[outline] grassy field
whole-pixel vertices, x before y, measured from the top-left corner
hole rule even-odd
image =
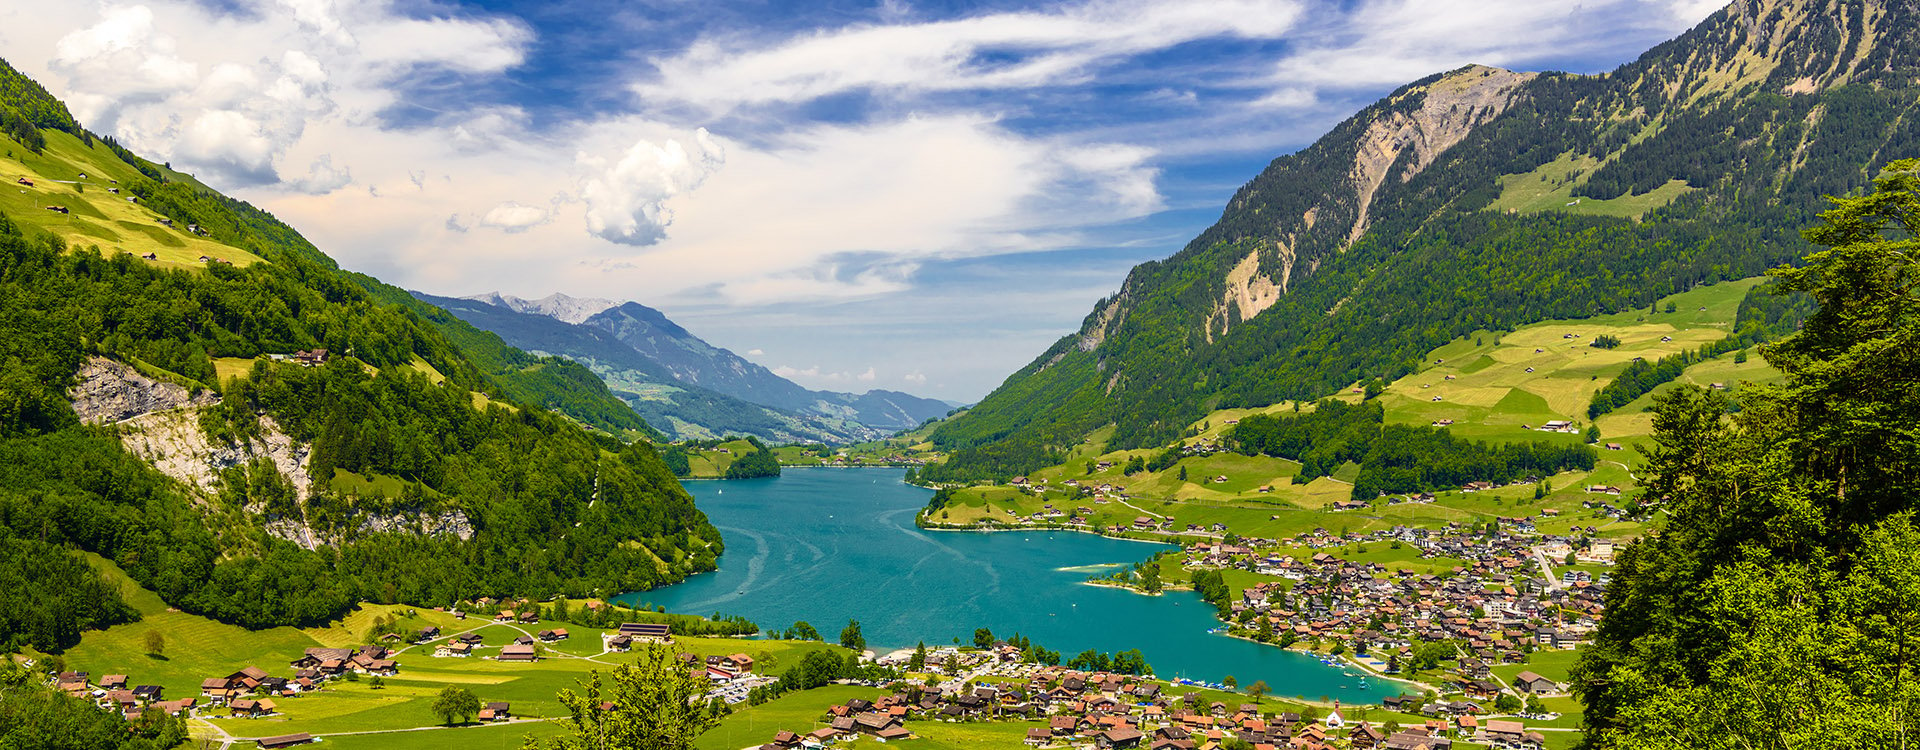
[[[886,694],[885,690],[857,686],[829,685],[818,689],[787,694],[760,706],[739,707],[716,727],[701,736],[695,746],[700,750],[734,750],[768,742],[777,731],[785,730],[803,733],[826,726],[821,720],[829,707],[855,698],[874,699]]]
[[[169,228],[159,224],[160,215],[128,200],[125,188],[142,175],[98,142],[89,147],[68,133],[43,130],[47,145],[42,154],[33,154],[10,138],[0,134],[0,210],[26,226],[54,232],[75,247],[98,246],[103,254],[154,254],[158,265],[187,268],[203,267],[198,258],[204,255],[246,265],[261,260],[251,253],[187,233],[185,227]],[[30,188],[16,182],[22,176],[37,183]],[[46,210],[50,206],[63,206],[70,212],[64,214]],[[120,194],[109,192],[118,187]]]
[[[477,619],[460,620],[445,612],[400,605],[364,604],[340,620],[323,627],[252,631],[169,609],[156,594],[138,587],[112,562],[89,554],[87,560],[118,585],[143,617],[142,621],[84,634],[81,644],[62,655],[67,668],[102,674],[128,674],[132,684],[161,684],[170,698],[198,695],[200,682],[254,665],[280,676],[291,675],[289,663],[310,647],[353,647],[375,640],[377,620],[390,619],[407,631],[434,624],[449,636],[470,630],[481,635],[483,647],[499,647],[530,631],[556,626],[552,623],[512,626]],[[480,658],[434,658],[430,647],[404,646],[396,657],[402,671],[377,689],[367,680],[336,680],[317,693],[277,700],[280,715],[257,719],[211,718],[210,723],[235,736],[252,737],[301,732],[324,734],[410,729],[438,724],[429,708],[435,695],[446,685],[463,685],[483,701],[508,701],[517,717],[541,718],[561,715],[556,693],[575,686],[593,670],[605,671],[635,658],[630,654],[602,654],[600,631],[563,623],[573,638],[548,646],[549,657],[533,663],[506,663]],[[545,733],[553,729],[541,723],[521,726],[442,730],[338,738],[352,747],[470,747],[505,741],[516,747],[525,732]],[[821,643],[717,638],[679,637],[673,648],[703,656],[745,653],[754,657],[759,672],[779,675],[799,662],[807,651],[838,648]],[[166,645],[161,656],[147,655],[144,643],[148,632],[160,633]]]
[[[1572,190],[1585,182],[1585,177],[1603,163],[1586,155],[1568,153],[1525,174],[1502,176],[1499,180],[1502,190],[1500,197],[1490,206],[1491,210],[1527,213],[1547,211],[1606,216],[1638,220],[1651,210],[1664,206],[1693,189],[1683,180],[1673,180],[1647,193],[1606,200],[1572,197]]]
[[[1533,653],[1526,664],[1506,664],[1494,666],[1492,671],[1501,679],[1511,682],[1520,671],[1531,671],[1556,682],[1567,683],[1571,669],[1578,659],[1578,650],[1546,650]]]
[[[1433,504],[1384,506],[1341,513],[1322,512],[1331,502],[1349,499],[1355,465],[1305,484],[1294,483],[1300,465],[1284,459],[1223,453],[1183,459],[1169,469],[1125,474],[1122,467],[1132,458],[1153,456],[1159,449],[1105,451],[1110,428],[1093,434],[1070,450],[1063,464],[1031,472],[1030,479],[1058,489],[1034,497],[1007,487],[965,489],[937,522],[966,524],[992,518],[1005,524],[1051,504],[1058,510],[1091,507],[1095,526],[1125,525],[1144,513],[1175,518],[1177,527],[1221,523],[1242,536],[1279,537],[1323,527],[1335,531],[1368,531],[1400,524],[1432,526],[1557,510],[1560,516],[1536,521],[1542,531],[1553,534],[1591,525],[1604,536],[1631,537],[1641,526],[1597,517],[1580,507],[1590,483],[1631,489],[1651,428],[1647,396],[1598,421],[1602,442],[1619,444],[1622,450],[1599,450],[1599,465],[1591,472],[1570,472],[1548,479],[1554,491],[1539,504],[1532,500],[1532,485],[1479,493],[1443,492]],[[1380,398],[1390,422],[1424,425],[1452,419],[1449,431],[1461,438],[1495,443],[1525,441],[1581,443],[1585,436],[1532,429],[1552,420],[1569,420],[1584,433],[1587,406],[1596,392],[1636,358],[1655,360],[1723,339],[1733,326],[1741,299],[1761,278],[1696,288],[1661,300],[1651,307],[1579,320],[1548,321],[1505,332],[1485,331],[1456,340],[1428,353],[1422,369],[1390,384]],[[1738,365],[1730,354],[1691,367],[1678,382],[1738,386],[1775,381],[1780,376],[1755,355]],[[1291,413],[1296,405],[1281,403],[1254,409],[1218,410],[1193,423],[1186,444],[1219,444],[1238,421],[1257,413]],[[1071,499],[1061,484],[1070,478],[1084,485],[1112,485],[1133,498],[1126,503]],[[1606,350],[1589,345],[1601,333],[1620,338],[1621,346]]]
[[[1430,424],[1443,419],[1454,420],[1449,430],[1460,437],[1497,442],[1543,440],[1579,442],[1580,435],[1548,433],[1527,429],[1555,419],[1569,420],[1583,430],[1591,397],[1636,358],[1655,360],[1723,339],[1731,329],[1742,297],[1761,280],[1749,279],[1696,289],[1664,299],[1654,307],[1662,312],[1670,301],[1677,309],[1672,313],[1638,310],[1576,321],[1548,321],[1505,333],[1483,332],[1459,339],[1429,353],[1424,369],[1390,384],[1381,399],[1391,421],[1410,424]],[[1613,442],[1646,434],[1638,425],[1618,422],[1602,425],[1602,441]],[[1600,334],[1614,335],[1623,343],[1615,349],[1601,349],[1589,345]]]

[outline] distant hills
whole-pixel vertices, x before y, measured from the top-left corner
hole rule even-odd
[[[861,394],[809,390],[731,352],[700,339],[653,308],[633,302],[573,298],[561,293],[533,301],[495,293],[459,298],[440,297],[416,292],[416,296],[521,349],[564,357],[587,365],[654,427],[675,438],[705,439],[733,434],[750,435],[773,441],[846,442],[874,439],[947,414],[953,407],[945,402],[887,390],[874,390]]]
[[[1464,334],[1629,310],[1701,284],[1754,276],[1807,252],[1798,231],[1829,206],[1823,198],[1861,188],[1890,160],[1920,153],[1920,9],[1910,0],[1741,0],[1609,74],[1525,73],[1474,65],[1414,82],[1364,109],[1303,150],[1276,159],[1231,198],[1217,223],[1167,259],[1140,264],[1082,323],[965,414],[940,426],[931,439],[954,458],[928,475],[944,479],[1003,477],[1037,468],[1099,431],[1112,450],[1163,445],[1210,410],[1318,398],[1375,378],[1389,382],[1423,368],[1422,354]]]

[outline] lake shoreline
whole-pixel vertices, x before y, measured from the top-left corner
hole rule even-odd
[[[699,505],[724,535],[727,550],[716,569],[639,595],[674,612],[722,612],[759,623],[762,637],[802,620],[831,635],[851,620],[860,622],[869,648],[967,640],[983,626],[1001,635],[1017,633],[1036,644],[1065,653],[1139,651],[1165,675],[1215,682],[1229,673],[1246,682],[1265,680],[1277,694],[1327,695],[1348,704],[1373,703],[1401,691],[1383,684],[1360,688],[1335,667],[1240,640],[1206,637],[1221,623],[1195,592],[1171,585],[1154,596],[1114,582],[1087,580],[1116,570],[1076,570],[1091,561],[1123,568],[1179,546],[1159,539],[1062,527],[996,528],[921,526],[908,521],[923,509],[931,492],[899,481],[897,470],[783,473],[781,478],[729,484],[686,483]],[[1026,534],[934,534],[919,531],[1022,531]],[[1140,596],[1121,596],[1100,590],[1123,587]],[[1119,541],[1156,545],[1151,551]]]

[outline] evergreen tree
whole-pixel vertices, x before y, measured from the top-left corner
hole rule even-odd
[[[1674,388],[1655,400],[1654,439],[1643,474],[1645,497],[1669,512],[1666,527],[1624,551],[1607,592],[1607,616],[1573,671],[1573,688],[1583,701],[1588,748],[1903,747],[1920,712],[1920,680],[1913,655],[1920,640],[1920,534],[1911,518],[1920,492],[1920,269],[1920,160],[1891,164],[1868,195],[1837,199],[1805,237],[1819,247],[1801,266],[1774,272],[1783,290],[1808,294],[1820,304],[1800,331],[1760,351],[1786,377],[1784,385],[1743,390],[1742,408],[1731,416],[1724,396],[1693,387]]]

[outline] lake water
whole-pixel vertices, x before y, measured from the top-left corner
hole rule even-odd
[[[1151,598],[1121,589],[1083,585],[1088,576],[1147,558],[1162,546],[1067,532],[960,532],[920,530],[913,521],[932,493],[903,483],[901,469],[790,469],[777,479],[687,482],[701,507],[723,534],[727,547],[717,572],[698,575],[678,585],[622,597],[683,613],[743,615],[772,631],[804,619],[833,641],[850,618],[860,620],[870,648],[882,653],[925,641],[930,645],[970,642],[975,627],[988,627],[1001,638],[1017,632],[1067,658],[1089,648],[1110,652],[1139,648],[1159,677],[1217,681],[1231,674],[1243,685],[1265,679],[1275,695],[1371,703],[1402,691],[1378,678],[1367,687],[1306,655],[1207,632],[1218,625],[1209,606],[1188,590]]]

